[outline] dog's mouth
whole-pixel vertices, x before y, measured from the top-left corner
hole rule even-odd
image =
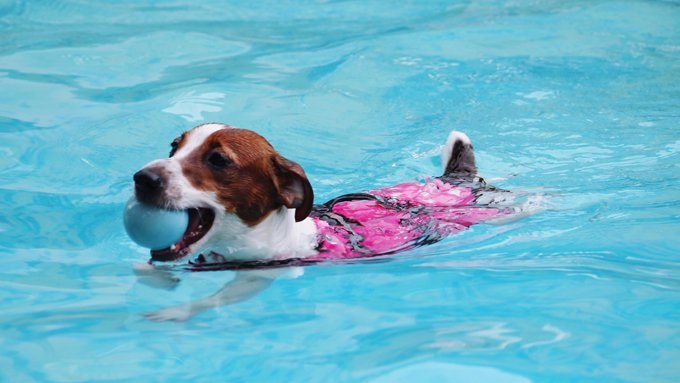
[[[189,255],[189,247],[203,238],[211,229],[215,219],[215,213],[212,209],[206,208],[188,208],[189,218],[188,227],[180,240],[167,248],[155,250],[151,250],[151,257],[152,261],[158,261],[163,262],[174,261]]]

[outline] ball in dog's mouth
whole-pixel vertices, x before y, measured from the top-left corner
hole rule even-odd
[[[188,208],[189,218],[189,222],[186,230],[181,239],[174,244],[166,248],[155,250],[151,250],[151,257],[152,261],[156,261],[165,262],[177,260],[188,255],[189,247],[204,237],[210,230],[214,222],[215,214],[213,210],[209,208]]]

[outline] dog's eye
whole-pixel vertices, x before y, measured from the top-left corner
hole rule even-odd
[[[207,160],[208,164],[214,168],[218,169],[222,169],[230,165],[231,161],[226,157],[220,153],[218,152],[213,152],[208,155]]]

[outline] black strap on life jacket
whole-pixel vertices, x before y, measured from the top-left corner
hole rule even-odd
[[[339,203],[360,200],[367,200],[380,201],[379,197],[366,193],[350,193],[332,199],[321,205],[314,206],[310,215],[316,217],[332,226],[340,226],[348,235],[348,241],[353,251],[366,256],[374,255],[371,251],[365,248],[362,244],[364,238],[355,232],[353,227],[362,224],[354,219],[333,212],[333,207]],[[316,248],[317,251],[321,252],[328,251],[322,248],[324,241],[319,241]]]

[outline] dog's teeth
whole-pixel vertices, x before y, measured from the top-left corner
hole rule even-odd
[[[174,244],[170,246],[170,248],[172,251],[176,250],[176,245]]]

